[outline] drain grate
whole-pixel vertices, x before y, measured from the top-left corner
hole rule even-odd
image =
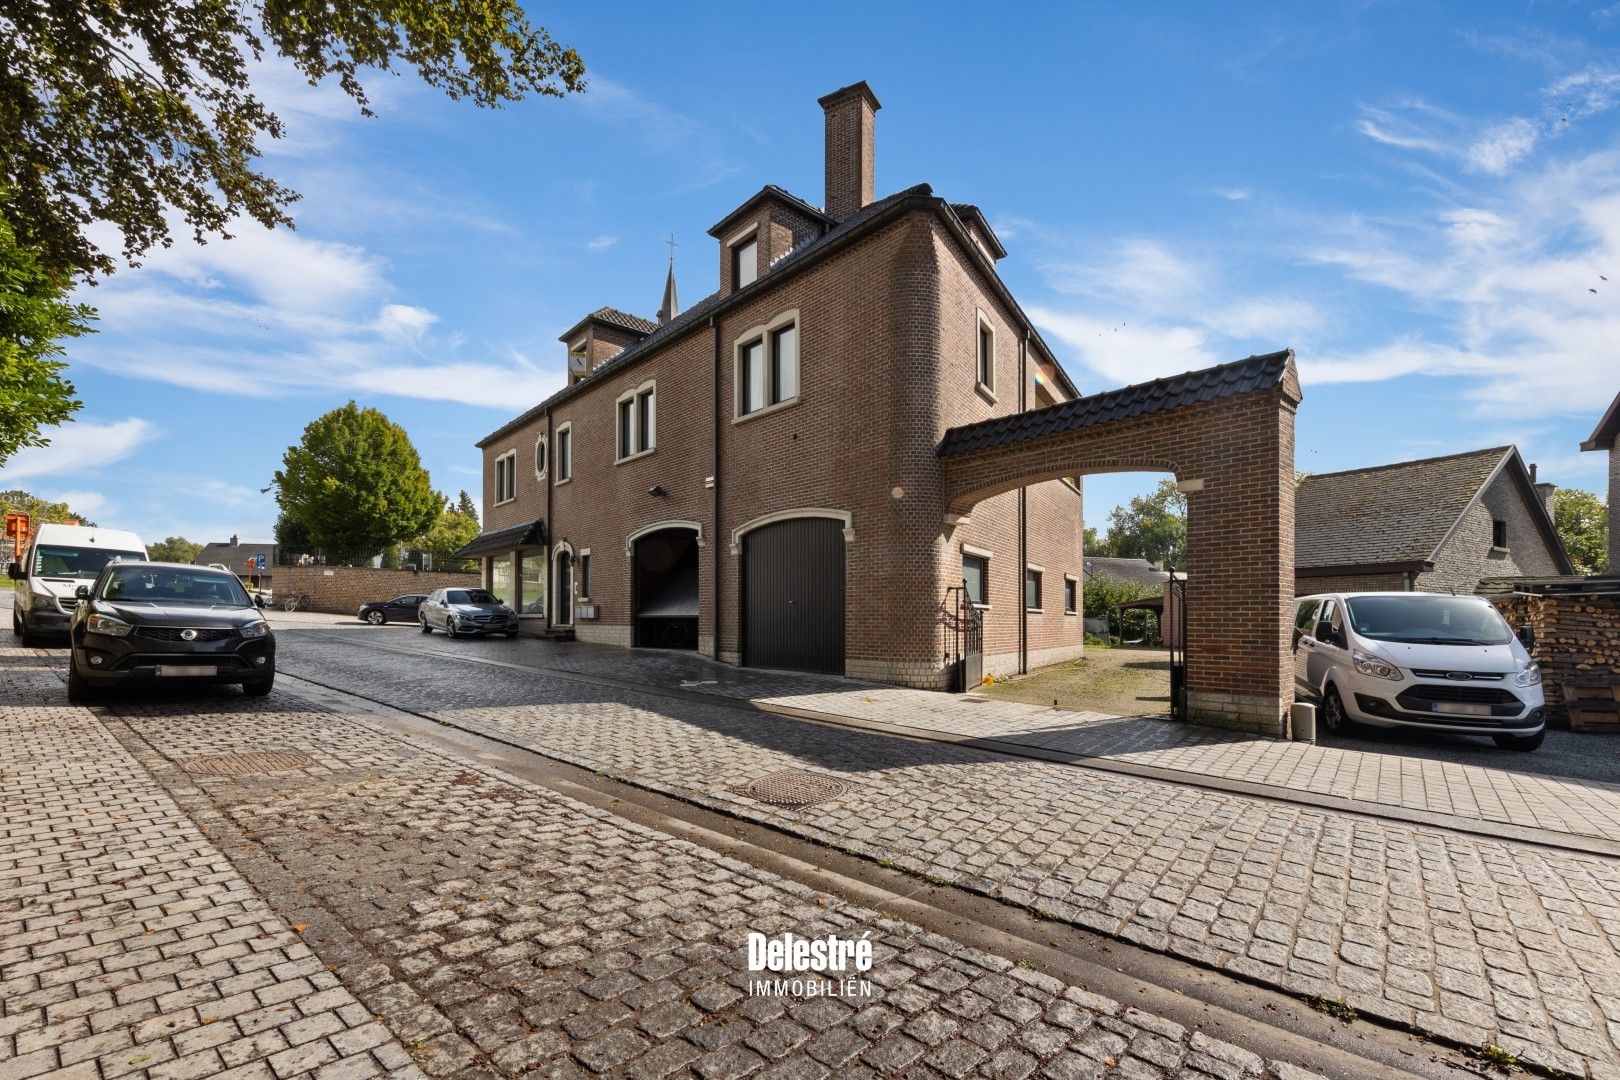
[[[210,755],[188,758],[181,763],[184,770],[192,775],[225,777],[298,770],[315,767],[317,762],[306,753],[286,750],[265,750]]]
[[[795,769],[784,769],[758,778],[738,789],[740,794],[766,804],[788,808],[800,808],[831,799],[849,790],[853,784],[836,778]]]

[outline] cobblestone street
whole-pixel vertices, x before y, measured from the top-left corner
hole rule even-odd
[[[495,671],[426,654],[368,648],[362,638],[339,633],[283,636],[287,668],[327,683],[826,843],[1295,993],[1343,1001],[1364,1013],[1435,1032],[1464,1046],[1495,1044],[1530,1062],[1577,1074],[1614,1075],[1620,1038],[1620,863],[1615,860],[1032,761],[1016,761],[964,747],[901,740],[714,705],[683,702],[515,670]],[[800,811],[775,810],[741,793],[747,783],[786,769],[805,770],[849,785],[838,797]]]
[[[64,706],[57,656],[0,648],[0,738],[6,764],[1,839],[0,1078],[228,1075],[349,1079],[391,1071],[403,1076],[820,1076],[1264,1076],[1296,1080],[1308,1074],[775,876],[279,692],[263,702],[231,693],[184,694],[92,710]],[[874,936],[870,998],[749,996],[742,946],[746,931]]]

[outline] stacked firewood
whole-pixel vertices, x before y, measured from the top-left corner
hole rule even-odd
[[[1620,713],[1615,712],[1615,695],[1609,688],[1620,678],[1620,596],[1606,595],[1529,596],[1515,595],[1495,599],[1506,620],[1516,629],[1527,623],[1535,630],[1534,657],[1541,666],[1549,720],[1559,723],[1578,721],[1571,713],[1571,704],[1600,706],[1607,699],[1608,708],[1578,708],[1582,728],[1620,730]]]

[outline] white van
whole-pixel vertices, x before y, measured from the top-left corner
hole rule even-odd
[[[1318,594],[1298,599],[1293,637],[1297,694],[1319,703],[1324,729],[1337,733],[1355,725],[1380,728],[1404,727],[1492,737],[1500,748],[1528,751],[1540,746],[1544,738],[1544,704],[1540,669],[1493,604],[1478,596],[1420,593],[1365,593]]]
[[[21,645],[37,645],[43,636],[66,636],[77,603],[75,592],[78,586],[92,583],[106,564],[117,561],[146,561],[147,555],[143,542],[132,532],[83,526],[48,523],[37,527],[22,563],[9,563],[8,574],[16,584],[12,628]]]

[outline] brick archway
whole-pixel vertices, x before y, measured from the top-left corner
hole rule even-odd
[[[1294,575],[1294,421],[1301,394],[1292,351],[1287,350],[949,430],[939,446],[949,523],[963,519],[980,501],[1015,488],[1067,476],[1124,471],[1172,472],[1188,498],[1188,706],[1194,719],[1281,736],[1294,691],[1290,628]]]

